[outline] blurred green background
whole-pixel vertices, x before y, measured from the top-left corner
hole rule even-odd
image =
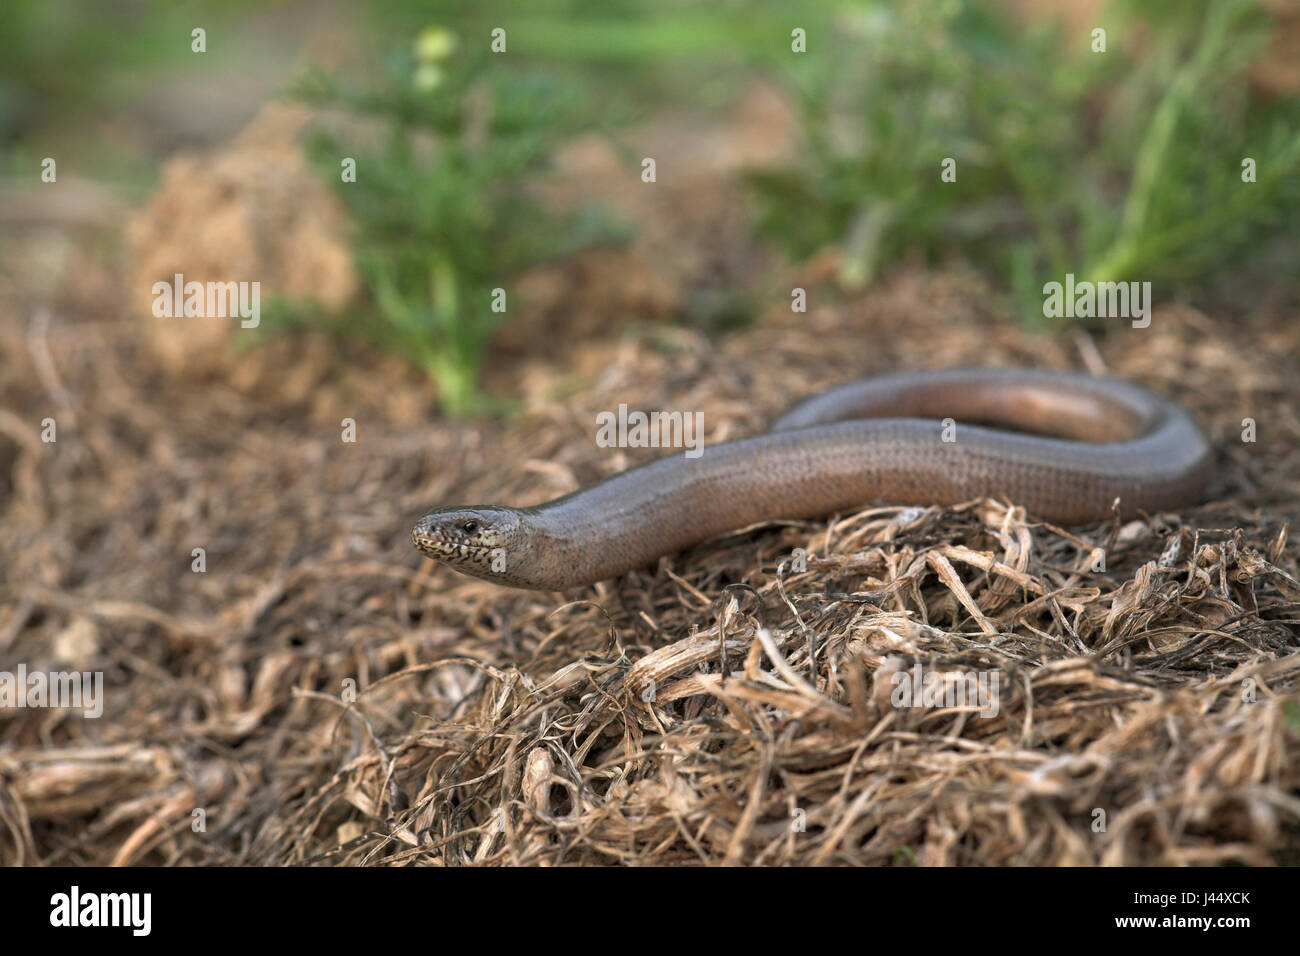
[[[504,319],[488,305],[499,277],[598,243],[621,242],[637,227],[593,206],[564,213],[543,209],[527,191],[558,147],[584,132],[619,137],[647,117],[674,111],[724,111],[757,78],[776,86],[796,109],[801,144],[791,162],[747,172],[751,230],[794,264],[835,249],[834,286],[849,295],[902,258],[968,261],[987,274],[1021,322],[1043,323],[1042,285],[1070,273],[1096,281],[1153,281],[1158,296],[1249,310],[1252,296],[1297,273],[1300,260],[1300,110],[1295,89],[1261,74],[1283,31],[1297,28],[1275,5],[1247,0],[1078,4],[1074,19],[1025,16],[1007,3],[934,0],[787,3],[656,0],[537,0],[526,3],[381,2],[358,4],[5,0],[0,37],[0,123],[6,179],[27,178],[45,155],[135,201],[149,195],[163,160],[178,150],[214,150],[230,139],[268,98],[285,97],[378,122],[386,132],[363,161],[375,174],[337,190],[354,225],[355,256],[365,295],[347,315],[326,317],[304,302],[277,302],[266,330],[318,325],[333,336],[361,336],[408,358],[437,381],[445,408],[456,414],[491,407],[477,386],[486,343]],[[323,181],[339,186],[337,134],[320,128],[309,143]],[[209,52],[196,62],[188,41],[193,26],[207,30]],[[509,56],[493,57],[487,41],[493,28],[506,27]],[[1094,51],[1093,23],[1106,29],[1106,52]],[[941,181],[941,162],[955,159],[956,182]],[[791,49],[796,27],[806,34],[807,53]],[[1245,158],[1254,161],[1254,182],[1242,181]]]

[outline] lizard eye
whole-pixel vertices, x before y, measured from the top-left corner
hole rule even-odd
[[[463,523],[462,528],[463,531],[468,534],[473,534],[478,530],[479,526],[478,521],[470,520]]]

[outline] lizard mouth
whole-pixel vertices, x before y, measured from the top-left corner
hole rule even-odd
[[[431,557],[450,561],[478,558],[487,555],[489,551],[487,547],[450,539],[435,533],[424,532],[417,529],[412,531],[411,538],[414,548]]]

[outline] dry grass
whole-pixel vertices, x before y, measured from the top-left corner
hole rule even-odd
[[[525,410],[511,423],[409,425],[402,410],[429,396],[372,356],[348,356],[351,386],[338,386],[328,355],[296,356],[293,383],[261,392],[162,377],[141,350],[135,322],[93,314],[112,282],[102,275],[37,323],[21,299],[0,326],[0,663],[104,671],[108,702],[100,721],[56,710],[0,712],[0,859],[7,863],[250,864],[1071,864],[1296,863],[1300,839],[1299,571],[1287,528],[1299,515],[1300,391],[1291,360],[1300,350],[1298,316],[1280,309],[1232,322],[1171,306],[1145,331],[1033,338],[1005,321],[975,278],[959,273],[901,275],[859,299],[792,317],[778,306],[753,329],[725,339],[663,329],[589,337],[562,363],[541,357],[509,370]],[[1209,503],[1181,514],[1067,530],[1040,524],[998,501],[947,509],[875,508],[834,520],[749,528],[628,577],[563,597],[500,589],[421,562],[406,540],[411,520],[429,505],[458,501],[540,502],[641,458],[594,448],[594,412],[618,405],[702,409],[711,442],[752,432],[793,400],[830,383],[879,370],[961,362],[1090,367],[1146,382],[1195,408],[1220,452]],[[891,707],[892,675],[918,666],[937,673],[999,675],[999,712],[990,718],[961,707]],[[338,413],[358,419],[359,444],[339,442]],[[34,422],[57,418],[58,444],[40,444]],[[1240,442],[1245,416],[1258,420],[1259,442]],[[192,548],[207,549],[207,573],[190,571]],[[206,810],[206,831],[192,829],[193,809]],[[796,572],[794,548],[813,556]]]

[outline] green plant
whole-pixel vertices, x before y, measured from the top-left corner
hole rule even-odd
[[[508,291],[509,279],[522,269],[616,234],[599,209],[584,207],[571,214],[551,213],[531,190],[558,142],[588,125],[575,94],[544,74],[512,72],[486,50],[461,50],[449,32],[431,29],[419,35],[414,50],[387,58],[381,82],[360,90],[316,69],[295,85],[295,95],[312,105],[344,110],[349,134],[318,129],[311,138],[310,151],[325,177],[334,184],[353,220],[356,263],[366,291],[364,306],[329,326],[338,335],[363,337],[410,360],[436,380],[444,409],[453,416],[487,408],[493,403],[478,389],[479,370],[488,338],[503,318],[497,289]],[[383,129],[378,146],[365,146],[362,119]],[[270,318],[270,326],[286,326],[302,319],[286,308]],[[356,181],[344,181],[339,169],[343,156],[356,159]]]
[[[989,4],[958,0],[916,0],[903,6],[871,1],[843,9],[822,43],[835,43],[833,52],[793,58],[789,74],[802,106],[805,146],[797,166],[753,176],[760,230],[779,239],[798,257],[830,244],[840,247],[840,283],[857,288],[908,249],[934,255],[957,251],[999,274],[1027,317],[1041,315],[1042,283],[1070,272],[1091,281],[1161,280],[1193,286],[1256,255],[1265,242],[1283,243],[1294,262],[1295,233],[1279,228],[1300,197],[1295,171],[1300,155],[1300,119],[1295,100],[1267,103],[1252,95],[1243,71],[1268,36],[1269,22],[1258,4],[1249,0],[1114,5],[1099,21],[1109,29],[1107,53],[1092,52],[1087,33],[1069,41],[1042,26],[1014,27]],[[1246,155],[1257,163],[1257,182],[1243,184],[1240,165]],[[956,182],[940,181],[941,161],[955,159]]]

